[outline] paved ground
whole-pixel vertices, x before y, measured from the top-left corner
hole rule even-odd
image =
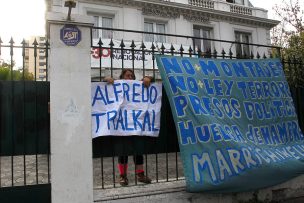
[[[48,183],[49,179],[48,174],[48,160],[46,155],[40,155],[36,156],[28,156],[0,157],[0,187],[31,185]],[[147,155],[144,162],[147,163],[147,173],[154,183],[170,180],[168,181],[176,181],[178,176],[180,178],[184,176],[181,162],[179,154],[171,153],[169,154]],[[118,179],[117,157],[113,158],[93,159],[94,175],[93,173],[94,183],[94,189],[105,188],[110,188],[114,187],[114,181],[117,188],[121,186],[117,183]],[[135,185],[134,164],[131,156],[129,159],[129,168],[128,177],[130,186]]]
[[[23,157],[25,156],[4,157],[0,157],[0,176],[1,174],[0,183],[0,187],[20,186],[27,185],[32,185],[48,183],[48,172],[47,155],[39,155],[37,156],[29,156]]]

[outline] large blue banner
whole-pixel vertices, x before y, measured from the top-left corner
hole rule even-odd
[[[170,103],[178,135],[180,149],[188,191],[193,192],[205,191],[214,192],[236,192],[247,191],[270,186],[280,183],[304,173],[304,137],[299,127],[295,110],[288,85],[284,75],[282,65],[278,59],[248,60],[231,60],[188,58],[169,56],[157,56],[157,62]]]

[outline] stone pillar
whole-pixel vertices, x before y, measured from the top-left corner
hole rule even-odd
[[[51,173],[52,203],[89,203],[93,202],[93,178],[92,155],[91,118],[91,82],[90,73],[91,69],[90,54],[90,26],[92,26],[93,19],[87,16],[78,16],[72,15],[71,21],[66,22],[67,14],[57,13],[47,13],[50,42],[50,54],[49,58],[50,70],[50,92],[51,148]],[[66,33],[66,29],[62,29],[67,23],[77,27],[80,32],[72,32],[70,36],[66,35],[64,39],[59,35]],[[80,42],[76,45],[73,40],[73,36],[76,36],[75,40]],[[78,37],[81,32],[81,39],[76,37]]]

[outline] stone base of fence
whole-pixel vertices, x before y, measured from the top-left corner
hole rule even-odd
[[[185,187],[185,180],[182,180],[170,182],[164,182],[154,183],[147,185],[140,185],[129,187],[120,187],[108,189],[100,189],[96,188],[94,191],[94,202],[113,202],[117,203],[121,202],[125,203],[144,202],[159,202],[192,203],[196,202],[215,203],[236,203],[243,202],[241,203],[258,202],[273,202],[296,203],[304,202],[304,175],[298,177],[279,185],[253,192],[226,194],[193,193],[186,192]]]

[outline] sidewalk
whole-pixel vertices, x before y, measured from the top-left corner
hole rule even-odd
[[[153,196],[165,196],[171,193],[176,193],[185,192],[185,180],[178,180],[180,181],[171,180],[171,182],[166,182],[166,180],[160,180],[158,183],[154,182],[148,185],[144,184],[139,184],[136,186],[126,187],[122,187],[106,189],[94,189],[94,202],[110,202],[114,201],[129,202],[136,202],[135,199],[141,200],[138,202],[144,202],[145,200],[154,199]]]
[[[132,202],[178,202],[182,203],[187,202],[222,203],[234,203],[242,201],[245,203],[250,202],[256,193],[259,199],[270,200],[274,202],[295,203],[300,203],[304,202],[304,175],[298,177],[283,184],[260,190],[254,192],[230,194],[225,194],[191,193],[186,192],[185,181],[183,177],[183,172],[179,156],[176,157],[175,153],[171,153],[166,158],[166,154],[160,154],[157,156],[158,164],[156,164],[156,155],[147,155],[148,171],[148,176],[152,179],[152,183],[147,185],[140,183],[135,184],[134,169],[134,165],[131,157],[130,157],[129,183],[129,187],[121,187],[117,182],[118,173],[116,165],[117,163],[117,158],[104,158],[102,162],[101,159],[93,159],[94,169],[94,202]],[[43,184],[48,183],[48,164],[46,155],[38,155],[36,156],[22,156],[8,157],[0,157],[0,187],[5,187],[29,185]],[[103,163],[104,189],[102,187],[101,162]],[[115,171],[115,176],[113,175],[113,167]],[[177,165],[174,163],[177,157]],[[115,188],[113,182],[115,177],[115,183]],[[38,161],[36,166],[36,160]],[[168,165],[166,164],[168,159]]]
[[[37,157],[34,155],[29,155],[25,156],[16,156],[12,157],[10,156],[0,157],[0,176],[1,174],[0,183],[0,187],[22,186],[27,185],[45,184],[48,183],[48,170],[47,155],[37,155]]]

